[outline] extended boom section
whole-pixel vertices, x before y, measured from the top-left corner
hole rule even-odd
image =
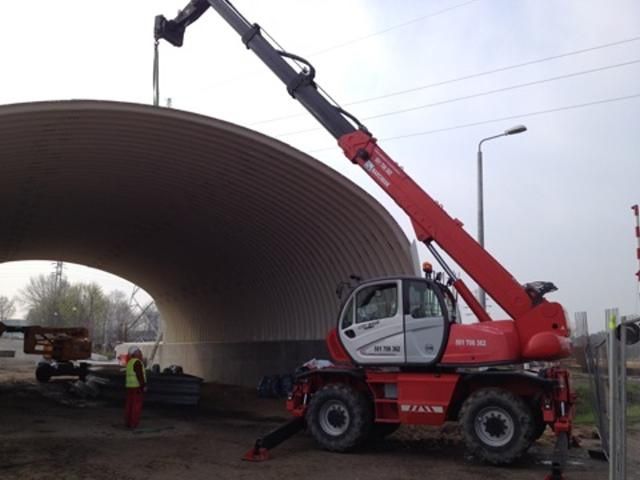
[[[418,239],[426,243],[435,242],[469,274],[515,321],[520,341],[522,360],[551,359],[564,358],[570,354],[569,332],[564,310],[560,304],[546,301],[534,285],[523,286],[462,228],[461,222],[449,216],[441,206],[436,202],[383,151],[368,132],[357,131],[339,138],[339,144],[348,158],[362,167],[411,218]],[[475,298],[470,298],[465,287],[458,292],[473,309]]]

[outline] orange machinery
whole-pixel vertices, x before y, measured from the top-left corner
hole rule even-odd
[[[82,377],[86,374],[87,363],[75,364],[76,361],[90,359],[92,351],[92,346],[88,330],[82,327],[53,327],[31,326],[10,326],[0,322],[0,337],[4,333],[20,333],[24,335],[23,348],[24,353],[42,355],[43,361],[39,362],[36,372],[36,378],[42,382],[47,382],[53,376],[72,375]]]

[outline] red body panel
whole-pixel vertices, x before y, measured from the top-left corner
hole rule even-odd
[[[446,365],[469,365],[511,363],[517,363],[521,361],[519,345],[520,343],[514,322],[508,320],[471,324],[455,324],[451,326],[447,347],[440,363]]]
[[[348,354],[344,348],[338,337],[337,328],[332,328],[329,332],[326,338],[326,342],[331,358],[334,363],[341,364],[350,364],[351,360]]]
[[[524,346],[522,345],[514,322],[510,320],[503,320],[471,324],[455,324],[451,325],[448,342],[443,356],[439,364],[447,366],[469,366],[517,363],[543,358],[548,359],[556,359],[563,358],[570,354],[570,339],[556,335],[552,332],[539,332],[532,335]],[[338,338],[337,329],[333,327],[327,336],[326,342],[332,361],[338,364],[353,364],[351,359]]]
[[[521,355],[524,360],[543,360],[547,361],[565,358],[571,355],[571,347],[568,330],[562,306],[558,303],[544,301],[534,307],[525,314],[514,319],[520,340]]]
[[[374,394],[376,421],[382,423],[398,422],[406,424],[441,425],[446,421],[452,398],[460,378],[459,374],[396,373],[367,372],[367,381]],[[385,391],[385,385],[393,385],[398,398],[388,398]]]
[[[306,416],[309,399],[327,384],[343,384],[369,394],[374,410],[376,423],[395,423],[439,426],[446,421],[456,420],[459,409],[463,401],[476,390],[484,388],[499,388],[507,390],[517,396],[536,402],[531,404],[532,408],[539,408],[545,423],[549,424],[556,432],[571,432],[571,421],[574,415],[575,393],[571,390],[569,374],[566,370],[552,368],[545,371],[543,377],[556,381],[556,387],[551,390],[542,386],[535,375],[527,377],[516,372],[506,381],[500,381],[500,373],[485,372],[465,373],[438,373],[389,371],[366,369],[364,378],[358,375],[359,369],[355,367],[320,369],[297,381],[287,402],[287,408],[294,417]]]

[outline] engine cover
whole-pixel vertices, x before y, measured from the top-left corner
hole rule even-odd
[[[521,359],[519,348],[520,343],[514,322],[509,320],[496,321],[472,324],[457,324],[451,325],[447,346],[444,355],[439,363],[443,365],[460,366],[477,366],[498,364],[519,363]]]

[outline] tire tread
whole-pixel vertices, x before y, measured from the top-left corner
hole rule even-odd
[[[495,388],[485,388],[476,391],[466,399],[460,411],[459,419],[466,447],[471,454],[483,461],[496,465],[507,465],[512,463],[522,456],[533,442],[535,433],[535,424],[532,411],[523,399],[506,390]],[[517,421],[515,427],[514,438],[506,445],[502,447],[491,447],[484,444],[475,434],[475,414],[481,409],[490,405],[497,405],[515,416]]]
[[[373,422],[373,413],[370,399],[363,393],[345,384],[328,384],[313,395],[307,413],[307,424],[311,434],[321,447],[327,450],[335,452],[348,452],[362,445],[369,436]],[[319,425],[317,415],[323,403],[333,399],[337,399],[342,401],[346,404],[350,411],[352,426],[343,434],[335,438],[328,435]]]

